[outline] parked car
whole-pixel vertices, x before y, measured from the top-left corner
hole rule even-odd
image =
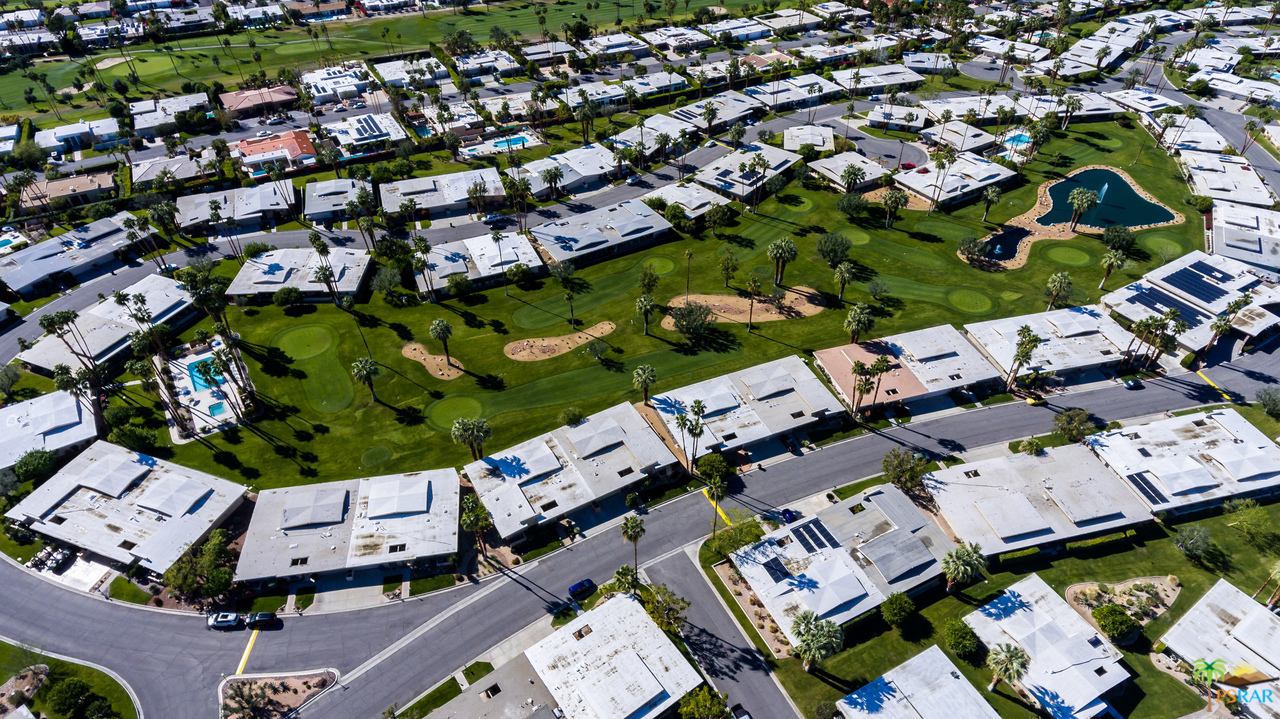
[[[1143,387],[1142,381],[1136,378],[1125,380],[1124,385],[1127,389],[1133,390],[1140,389]]]
[[[743,708],[741,704],[736,704],[731,710],[732,719],[751,719],[750,714]]]
[[[343,112],[347,111],[347,108],[343,105],[338,105],[332,109],[335,112]]]
[[[576,599],[589,596],[596,590],[596,586],[592,580],[587,578],[571,586],[568,592],[571,598]]]
[[[207,622],[207,627],[211,629],[231,629],[236,628],[240,625],[241,619],[240,615],[236,613],[218,613],[209,615]]]
[[[271,612],[260,612],[247,615],[246,624],[250,629],[256,629],[273,626],[277,623],[278,619],[276,614]]]
[[[909,162],[905,162],[900,166],[905,170],[912,170],[916,168],[916,164]]]
[[[366,108],[366,103],[362,102],[357,102],[352,105],[352,109],[361,109]]]
[[[499,213],[490,213],[483,218],[482,222],[487,224],[499,221],[504,217]]]
[[[281,117],[275,117],[270,119],[267,123],[269,125],[281,125],[286,122],[285,118]]]
[[[268,130],[264,130],[258,132],[256,136],[260,138],[273,136],[271,135],[275,134]]]
[[[709,148],[713,147],[717,144],[715,140],[711,140],[706,143],[705,147]]]
[[[637,185],[642,181],[642,177],[639,175],[633,175],[627,178],[626,184],[631,185]]]
[[[929,168],[925,167],[921,167],[916,170],[917,175],[918,174],[928,174],[929,172]]]
[[[780,516],[784,523],[789,524],[794,522],[800,517],[794,510],[783,508],[780,513]]]

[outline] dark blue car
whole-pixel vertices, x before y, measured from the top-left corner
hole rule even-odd
[[[596,586],[592,580],[588,578],[581,581],[573,585],[569,589],[569,596],[574,599],[578,599],[584,597],[589,596],[595,591]]]

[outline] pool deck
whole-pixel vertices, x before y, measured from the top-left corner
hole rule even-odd
[[[518,151],[545,144],[540,138],[528,131],[521,131],[515,134],[499,137],[491,138],[475,145],[463,149],[461,153],[471,157],[480,157],[512,151],[512,147],[499,147],[497,143],[521,138],[526,141],[522,144],[515,146],[513,150]]]
[[[213,350],[224,347],[223,339],[216,335],[208,344],[192,349],[188,348],[185,355],[169,359],[169,368],[172,373],[178,402],[190,417],[196,433],[190,437],[181,437],[171,417],[169,423],[170,435],[175,443],[185,443],[194,441],[200,437],[229,428],[237,423],[237,414],[229,407],[225,407],[223,412],[215,416],[209,412],[209,408],[220,403],[225,405],[233,403],[243,412],[243,406],[230,381],[224,378],[221,386],[201,389],[196,387],[191,378],[189,366],[212,357]],[[241,364],[241,376],[248,378]],[[225,386],[231,391],[223,391]]]
[[[1010,226],[1027,229],[1032,234],[1021,241],[1017,255],[1012,259],[1004,261],[985,260],[1004,269],[1018,269],[1026,264],[1032,244],[1037,240],[1048,239],[1071,239],[1087,231],[1102,232],[1104,228],[1077,223],[1075,230],[1071,229],[1070,223],[1059,223],[1049,226],[1041,225],[1037,220],[1048,213],[1053,208],[1048,191],[1055,185],[1079,173],[1091,170],[1105,170],[1113,172],[1121,177],[1144,199],[1173,213],[1174,219],[1167,222],[1129,227],[1135,231],[1180,224],[1186,221],[1185,216],[1161,202],[1143,188],[1122,169],[1105,165],[1088,165],[1074,170],[1056,181],[1043,183],[1039,188],[1036,204],[1031,210],[1004,223],[1000,229],[982,239],[986,240]]]

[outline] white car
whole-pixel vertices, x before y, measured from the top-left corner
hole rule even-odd
[[[258,132],[256,136],[260,138],[269,137],[273,135],[271,131],[264,130]]]
[[[207,627],[211,629],[230,629],[238,627],[241,621],[240,615],[236,613],[217,613],[209,615],[207,622]]]
[[[714,147],[717,145],[716,141],[712,140],[711,140],[706,143],[705,147],[709,148]]]
[[[502,215],[498,213],[490,213],[483,218],[482,222],[486,224],[496,222],[502,219]]]

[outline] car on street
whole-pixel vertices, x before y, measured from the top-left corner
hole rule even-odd
[[[1033,395],[1026,398],[1026,404],[1034,406],[1038,406],[1046,404],[1046,400],[1041,396],[1037,395]]]
[[[731,710],[732,719],[751,719],[750,714],[743,708],[741,704],[736,704]]]
[[[595,591],[596,586],[592,580],[587,578],[571,586],[568,592],[571,598],[576,599],[589,596]]]
[[[257,629],[274,626],[278,622],[277,614],[270,612],[260,612],[247,615],[246,620],[246,625],[252,629]]]
[[[482,222],[486,224],[493,223],[501,220],[503,216],[499,213],[491,213],[482,218]]]
[[[269,125],[282,125],[287,121],[282,117],[275,117],[270,119],[267,123]]]
[[[357,109],[362,109],[367,107],[365,102],[357,102],[352,105],[352,108]]]
[[[343,105],[338,105],[332,109],[335,112],[346,112],[347,108]]]
[[[241,619],[240,615],[236,613],[218,613],[209,615],[207,622],[208,629],[231,629],[236,628],[240,625]]]
[[[1125,388],[1131,390],[1141,389],[1143,386],[1142,381],[1136,378],[1128,379],[1124,383]]]
[[[780,516],[785,524],[789,524],[795,522],[799,517],[798,513],[791,509],[781,509]]]
[[[642,177],[639,175],[633,175],[627,178],[626,184],[631,185],[637,185],[642,181]]]
[[[905,170],[912,170],[916,168],[916,164],[909,162],[905,162],[900,166]]]
[[[715,140],[711,140],[706,143],[705,147],[709,148],[713,147],[717,144]]]
[[[273,136],[272,131],[264,130],[258,132],[256,136],[260,138]]]

